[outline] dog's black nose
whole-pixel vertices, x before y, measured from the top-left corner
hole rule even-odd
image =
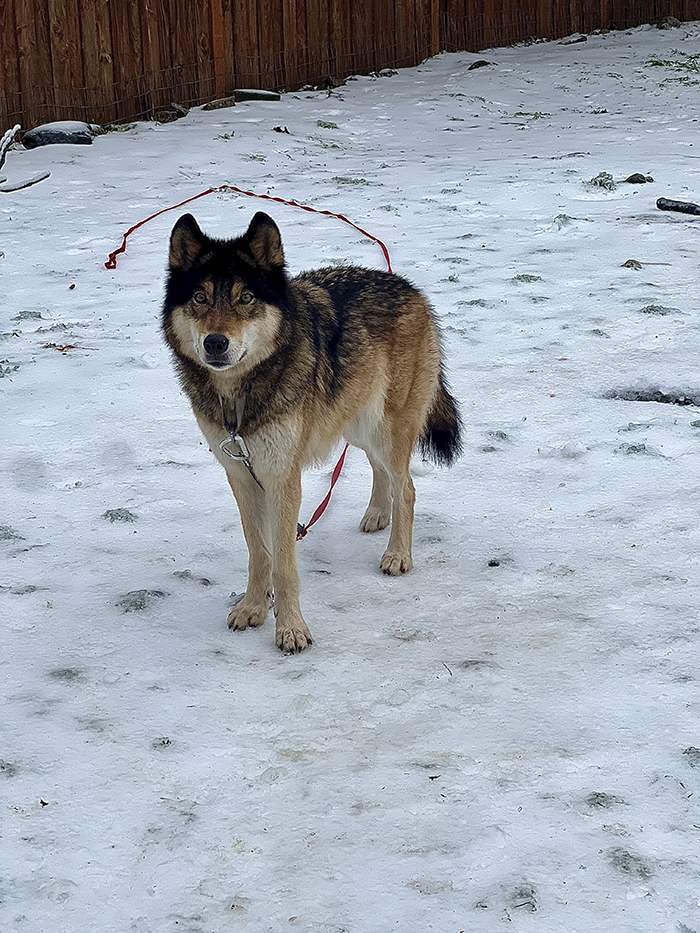
[[[229,344],[229,340],[225,335],[219,334],[209,334],[204,340],[203,344],[206,352],[211,355],[221,355],[227,351]]]

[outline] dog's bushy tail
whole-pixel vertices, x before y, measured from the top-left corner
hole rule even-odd
[[[441,466],[451,466],[463,451],[461,436],[462,423],[456,400],[449,391],[443,371],[441,369],[437,390],[427,417],[424,429],[419,439],[419,449],[424,459],[429,459]]]

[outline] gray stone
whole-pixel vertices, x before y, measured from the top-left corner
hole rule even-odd
[[[256,89],[235,89],[232,95],[236,102],[253,101],[279,101],[281,98],[278,92]]]
[[[209,111],[221,109],[235,106],[236,102],[236,96],[229,96],[227,97],[212,101],[202,106],[202,110]]]
[[[58,121],[35,127],[24,134],[21,141],[25,149],[32,149],[41,146],[53,144],[70,144],[87,145],[92,143],[94,136],[100,132],[100,127],[77,121]]]
[[[173,122],[186,116],[189,112],[187,108],[173,101],[169,106],[162,108],[154,113],[153,118],[155,122],[162,123],[166,123]]]

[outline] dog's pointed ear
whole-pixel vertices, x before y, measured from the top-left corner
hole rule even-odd
[[[170,269],[186,271],[191,268],[201,250],[206,238],[200,229],[194,217],[190,214],[186,214],[179,219],[172,230],[170,241],[169,264]]]
[[[267,271],[271,271],[275,269],[281,269],[284,265],[284,255],[280,232],[273,219],[263,212],[256,212],[243,238],[250,253],[260,267]]]

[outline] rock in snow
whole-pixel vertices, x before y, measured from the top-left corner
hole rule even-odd
[[[28,131],[22,138],[22,143],[26,149],[32,149],[42,146],[54,144],[72,144],[87,145],[91,144],[93,139],[100,131],[99,126],[76,121],[58,121],[36,127]]]

